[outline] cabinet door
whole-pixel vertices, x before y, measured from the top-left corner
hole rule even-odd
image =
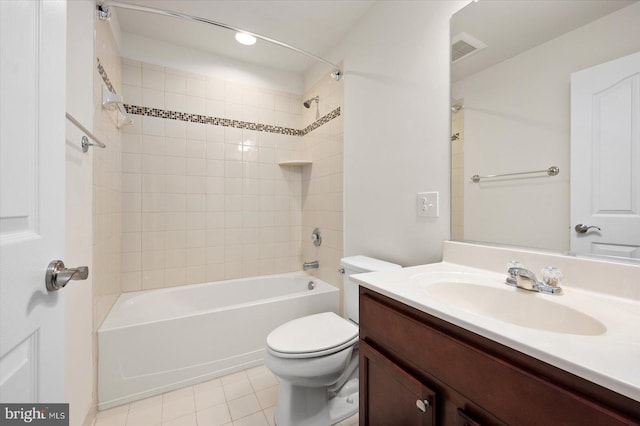
[[[469,414],[465,413],[462,409],[458,409],[457,412],[457,426],[483,426],[478,422],[472,418]]]
[[[430,426],[436,424],[436,396],[434,392],[418,380],[361,340],[360,345],[360,421],[362,425],[373,426],[379,425],[384,426],[394,425],[411,426]]]

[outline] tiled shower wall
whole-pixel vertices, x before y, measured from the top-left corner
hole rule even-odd
[[[92,276],[94,288],[94,328],[98,329],[121,290],[121,203],[121,136],[117,126],[117,112],[102,109],[102,93],[103,79],[98,70],[99,66],[107,73],[114,90],[120,93],[121,83],[121,60],[108,23],[96,19],[96,37],[95,54],[97,58],[94,73],[94,134],[108,146],[104,149],[95,146],[88,151],[93,154],[94,186],[93,215],[93,236],[94,252]]]
[[[150,115],[162,110],[279,126],[285,129],[275,133],[148,116],[134,115],[135,125],[124,128],[122,147],[122,279],[124,292],[291,271],[301,270],[302,187],[300,170],[278,166],[279,161],[299,158],[305,154],[302,137],[285,134],[286,128],[301,129],[302,98],[298,95],[271,91],[140,62],[123,59],[123,92],[126,104],[154,109]]]
[[[302,230],[303,254],[304,261],[319,260],[320,268],[312,273],[321,279],[342,288],[342,277],[339,272],[340,260],[343,256],[343,116],[341,115],[302,137],[308,158],[313,159],[313,164],[304,167],[302,175],[302,188],[303,210]],[[304,94],[305,100],[319,95],[318,109],[320,118],[343,105],[343,80],[338,82],[326,76]],[[315,102],[309,109],[304,109],[303,122],[306,127],[317,119]],[[311,243],[312,230],[317,227],[321,231],[322,243],[318,248]]]
[[[116,92],[121,93],[121,61],[112,32],[108,23],[95,18],[95,53],[96,59],[93,82],[94,117],[93,128],[94,134],[108,146],[104,149],[95,146],[88,151],[93,157],[93,266],[90,272],[93,280],[93,338],[94,398],[93,409],[95,409],[97,393],[97,330],[122,290],[121,281],[121,254],[122,220],[121,209],[122,205],[121,192],[121,133],[117,128],[118,112],[102,109],[102,94],[103,78],[98,69],[102,69],[104,74],[108,75],[112,87]]]

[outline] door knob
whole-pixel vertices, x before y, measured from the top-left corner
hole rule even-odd
[[[64,263],[60,260],[54,260],[49,263],[46,272],[45,281],[46,287],[48,291],[56,291],[64,287],[71,280],[86,280],[88,276],[89,270],[87,266],[83,266],[75,268],[65,268]]]
[[[576,232],[582,234],[586,233],[589,229],[593,228],[598,230],[599,232],[602,229],[596,226],[589,226],[582,224],[577,224],[574,229],[575,229]]]

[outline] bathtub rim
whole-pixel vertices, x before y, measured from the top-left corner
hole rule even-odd
[[[295,271],[284,273],[263,275],[243,278],[239,278],[178,286],[162,288],[141,290],[130,292],[124,292],[120,294],[109,310],[102,323],[97,330],[97,334],[153,323],[157,323],[174,320],[178,318],[188,318],[210,312],[219,311],[227,311],[232,309],[236,309],[241,306],[251,306],[268,301],[271,302],[278,300],[290,299],[312,291],[318,294],[332,292],[340,292],[339,288],[319,278],[302,271]],[[207,286],[214,286],[236,282],[256,281],[266,277],[274,278],[281,277],[303,277],[312,281],[316,284],[316,288],[277,296],[264,298],[249,302],[232,304],[213,309],[198,310],[180,315],[175,315],[159,319],[148,320],[112,326],[108,326],[107,322],[111,316],[127,301],[137,297],[152,293],[169,293]]]

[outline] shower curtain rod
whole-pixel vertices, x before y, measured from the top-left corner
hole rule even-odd
[[[320,57],[301,49],[295,47],[283,42],[229,25],[219,22],[191,15],[160,9],[112,1],[106,1],[102,4],[99,0],[97,7],[100,19],[107,20],[110,18],[110,11],[107,9],[111,6],[121,8],[158,14],[207,24],[237,32],[248,34],[254,37],[268,42],[294,51],[330,66],[334,69],[330,76],[338,82],[343,74],[339,66]]]

